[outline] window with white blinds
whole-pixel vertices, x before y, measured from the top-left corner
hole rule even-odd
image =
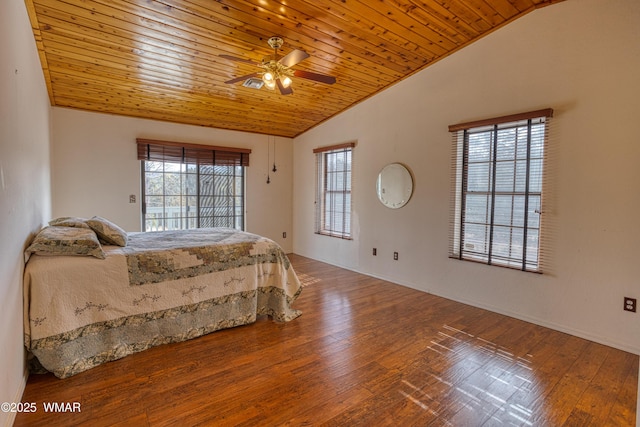
[[[452,151],[452,182],[453,190],[451,208],[450,257],[535,272],[542,272],[541,254],[542,240],[541,220],[543,197],[544,168],[548,127],[553,110],[547,109],[516,115],[450,126],[453,138]]]
[[[353,148],[356,143],[348,143],[339,145],[313,149],[316,156],[316,194],[315,233],[346,239],[351,239],[352,173]]]

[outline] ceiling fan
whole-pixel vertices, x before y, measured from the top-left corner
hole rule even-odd
[[[223,54],[218,56],[230,60],[255,65],[264,71],[259,71],[232,79],[225,82],[227,84],[233,84],[241,81],[245,81],[244,86],[260,89],[263,85],[272,90],[277,87],[279,91],[282,95],[288,95],[293,93],[291,86],[292,82],[291,77],[298,77],[326,84],[333,84],[337,81],[335,77],[302,70],[291,70],[292,67],[310,56],[308,53],[297,49],[278,59],[278,51],[282,46],[284,41],[281,37],[276,36],[269,38],[268,43],[270,47],[274,49],[274,55],[265,57],[262,62],[258,62]]]

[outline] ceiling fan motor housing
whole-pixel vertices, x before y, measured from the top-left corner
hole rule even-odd
[[[273,48],[273,49],[277,49],[281,48],[284,43],[284,42],[283,38],[276,36],[274,36],[270,38],[269,37],[268,42],[269,46]]]

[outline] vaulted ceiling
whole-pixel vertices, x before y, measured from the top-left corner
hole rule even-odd
[[[563,0],[196,0],[25,0],[52,105],[91,111],[289,137],[294,137],[348,108],[533,10]],[[284,95],[277,89],[244,87],[241,81],[231,84],[224,82],[263,71],[255,65],[275,52],[266,41],[275,34],[285,41],[277,55],[283,56],[295,50],[306,51],[310,57],[292,66],[299,75],[310,72],[336,77],[336,84],[327,84],[293,76],[292,94]]]

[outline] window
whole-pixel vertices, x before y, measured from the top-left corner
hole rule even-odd
[[[351,209],[352,177],[352,159],[354,143],[340,145],[315,149],[317,177],[316,182],[316,233],[347,239],[351,239]]]
[[[138,157],[142,162],[142,212],[145,231],[186,229],[210,227],[227,227],[244,230],[245,191],[244,169],[248,164],[249,150],[243,150],[144,140],[138,139]]]
[[[543,178],[547,126],[553,111],[549,109],[489,120],[450,126],[453,138],[452,166],[454,190],[452,202],[450,257],[536,272],[541,271],[541,225]]]

